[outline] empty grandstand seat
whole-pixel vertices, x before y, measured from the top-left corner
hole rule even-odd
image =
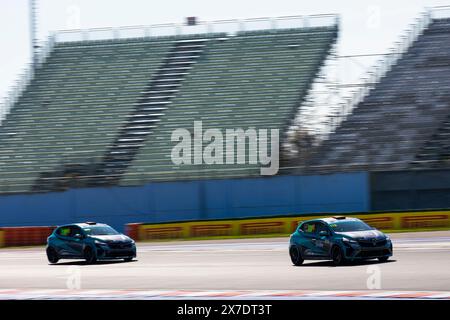
[[[437,150],[438,141],[445,140],[444,136],[436,131],[446,132],[444,120],[450,115],[450,105],[447,91],[450,87],[450,66],[448,58],[450,54],[450,19],[435,19],[410,47],[404,55],[380,81],[365,99],[359,103],[343,123],[315,150],[307,166],[301,171],[325,171],[395,169],[407,169],[415,166],[420,159],[442,158]],[[425,149],[428,154],[433,149],[436,155],[424,155]],[[426,146],[436,145],[434,148]]]
[[[217,128],[222,130],[238,128],[247,129],[251,127],[258,129],[279,129],[283,131],[308,90],[336,37],[336,28],[313,28],[307,29],[243,32],[235,36],[207,42],[206,56],[201,59],[189,75],[169,110],[161,119],[161,124],[148,139],[121,181],[123,185],[136,184],[151,180],[172,180],[184,178],[218,178],[260,175],[258,165],[243,164],[237,165],[219,164],[204,167],[193,165],[175,166],[170,159],[172,144],[168,142],[174,129],[180,128],[193,129],[194,121],[202,121],[203,129]],[[293,49],[291,44],[301,44]]]
[[[193,175],[188,170],[203,171],[200,175],[206,177],[227,177],[226,166],[213,166],[213,170],[196,167],[179,168],[170,162],[171,147],[170,134],[175,128],[191,128],[195,120],[202,120],[204,128],[275,128],[284,130],[304,97],[337,37],[337,26],[240,33],[236,35],[216,34],[57,43],[44,65],[37,70],[34,79],[0,126],[0,192],[20,192],[39,191],[34,185],[41,174],[48,175],[57,172],[64,172],[64,166],[99,162],[116,139],[146,87],[161,65],[175,42],[185,39],[208,38],[204,54],[188,73],[181,87],[158,123],[157,127],[147,139],[122,179],[121,184],[135,184],[157,179],[171,180]],[[234,170],[230,175],[243,176],[258,172],[254,166],[246,170]]]

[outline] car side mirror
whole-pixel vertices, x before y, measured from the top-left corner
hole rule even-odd
[[[75,233],[74,238],[79,239],[83,239],[83,235],[81,234],[76,234]]]
[[[319,234],[320,237],[326,237],[330,234],[326,231],[320,231]]]

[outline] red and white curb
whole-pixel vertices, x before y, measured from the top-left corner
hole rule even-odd
[[[343,299],[368,299],[372,300],[387,299],[416,299],[439,300],[450,300],[450,291],[311,291],[281,290],[277,291],[271,290],[264,290],[252,291],[248,290],[230,291],[195,291],[181,290],[177,291],[169,290],[62,290],[52,289],[47,290],[21,289],[0,289],[0,300],[23,300],[36,299],[40,300],[77,299],[95,300],[100,299],[127,300],[152,300],[175,299],[193,299],[197,300],[212,299],[246,299],[250,300],[255,299],[269,300],[276,299],[288,300],[295,299],[330,299],[334,300]]]

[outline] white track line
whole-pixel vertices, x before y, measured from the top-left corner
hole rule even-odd
[[[0,300],[23,299],[117,299],[121,300],[134,299],[241,299],[344,299],[421,299],[450,300],[450,292],[408,291],[380,291],[376,292],[366,291],[306,291],[284,290],[260,290],[254,291],[242,290],[231,291],[215,290],[211,291],[169,290],[80,290],[14,290],[0,290]]]

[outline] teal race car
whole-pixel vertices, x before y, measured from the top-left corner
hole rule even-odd
[[[354,261],[368,259],[377,259],[381,262],[387,261],[393,254],[393,247],[391,239],[381,232],[365,223],[359,219],[340,216],[335,217],[315,219],[302,222],[290,238],[289,252],[292,263],[297,266],[302,264],[306,260],[332,260],[334,265],[340,265],[348,261]]]
[[[53,264],[57,263],[61,259],[84,259],[89,264],[95,263],[98,260],[121,259],[129,261],[136,257],[136,245],[134,241],[127,236],[120,233],[108,225],[92,222],[87,222],[60,226],[56,228],[47,240],[46,254],[49,262]]]

